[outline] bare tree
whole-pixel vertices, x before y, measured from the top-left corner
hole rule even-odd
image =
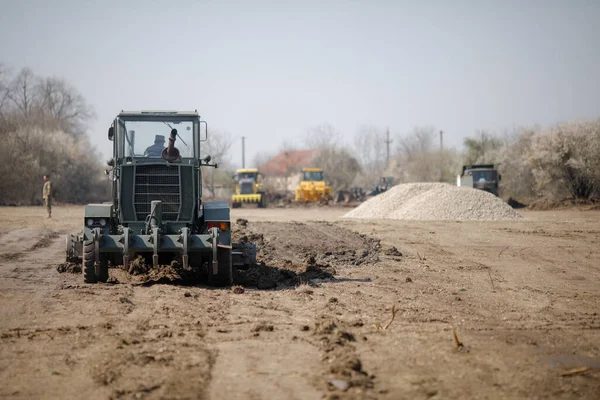
[[[32,71],[28,68],[23,68],[12,82],[10,90],[8,94],[8,98],[24,117],[29,117],[33,111],[36,99],[36,78]]]
[[[75,89],[60,79],[43,80],[36,77],[30,69],[24,68],[14,78],[6,67],[0,65],[0,133],[2,137],[2,144],[0,148],[0,174],[3,178],[0,182],[0,204],[35,204],[41,201],[39,188],[42,174],[52,173],[56,201],[76,202],[99,201],[106,200],[108,182],[100,171],[102,167],[98,154],[90,144],[85,131],[85,123],[94,113]],[[56,89],[52,93],[61,92],[65,100],[63,104],[63,113],[57,114],[44,97],[43,82],[52,82]],[[73,134],[74,121],[82,126],[77,136]]]
[[[503,144],[501,139],[484,130],[478,130],[474,137],[466,138],[464,140],[464,146],[466,147],[467,151],[464,163],[469,164],[490,162],[494,161],[489,157],[493,151],[499,149]]]
[[[369,185],[375,183],[378,177],[382,176],[386,166],[385,164],[386,158],[385,130],[374,125],[364,125],[359,128],[354,138],[354,150],[362,167],[360,177],[356,183],[361,186]]]
[[[210,155],[213,162],[219,163],[219,169],[205,167],[202,172],[203,184],[209,191],[214,198],[216,192],[216,186],[219,184],[226,184],[231,183],[231,174],[225,170],[229,162],[230,164],[229,155],[230,150],[233,143],[233,139],[229,133],[217,130],[213,130],[208,137],[207,141],[201,144],[202,157]]]
[[[329,123],[325,122],[313,127],[309,128],[304,139],[305,146],[310,149],[323,148],[335,148],[339,146],[340,138],[340,133]]]
[[[5,106],[9,99],[9,95],[10,91],[9,86],[9,72],[7,68],[2,64],[0,64],[0,123],[4,123],[5,119]]]
[[[432,150],[434,146],[435,128],[431,126],[426,126],[424,127],[415,127],[410,134],[402,138],[398,141],[399,145],[398,150],[397,149],[399,155],[408,161],[412,160],[417,155],[426,153]]]
[[[67,132],[77,135],[85,131],[84,123],[94,117],[94,112],[87,104],[81,95],[72,87],[62,79],[56,78],[47,78],[39,80],[36,89],[39,100],[42,115],[52,122],[62,124],[61,128]]]

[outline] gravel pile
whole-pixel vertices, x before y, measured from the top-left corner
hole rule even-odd
[[[523,218],[501,199],[485,191],[463,187],[459,187],[444,183],[409,183],[395,186],[386,192],[370,199],[343,216],[345,218],[416,220],[458,220],[462,221],[473,220],[513,220]]]

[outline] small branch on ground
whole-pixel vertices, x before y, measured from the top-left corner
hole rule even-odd
[[[389,322],[384,326],[383,326],[379,323],[377,323],[373,325],[376,329],[381,330],[387,330],[390,326],[393,321],[394,321],[396,313],[397,313],[396,305],[394,304],[391,311],[392,312],[392,316]]]
[[[492,288],[495,292],[495,288],[493,280],[490,269],[488,269],[488,273],[492,287]]]
[[[561,376],[565,377],[567,376],[571,376],[587,372],[590,368],[588,367],[579,367],[581,368],[577,368],[565,371],[566,372],[561,373]]]
[[[499,252],[498,257],[500,257],[504,251],[508,249],[510,246],[506,246]]]
[[[454,327],[452,330],[453,337],[455,344],[456,347],[458,351],[462,351],[464,347],[463,343],[459,340],[456,331]]]

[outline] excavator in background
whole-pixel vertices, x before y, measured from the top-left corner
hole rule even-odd
[[[244,168],[237,170],[234,176],[235,186],[234,193],[232,196],[232,208],[238,208],[242,206],[242,204],[257,204],[260,209],[266,206],[266,197],[263,190],[262,177],[257,168]]]
[[[302,168],[302,179],[295,191],[295,201],[301,203],[308,203],[315,202],[326,203],[332,199],[332,187],[326,185],[323,175],[323,168]]]

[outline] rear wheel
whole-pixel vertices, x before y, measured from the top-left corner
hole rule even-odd
[[[231,249],[220,248],[217,250],[218,264],[218,269],[217,274],[213,274],[212,259],[210,259],[208,270],[208,281],[209,285],[214,286],[231,286],[233,282],[232,266]]]

